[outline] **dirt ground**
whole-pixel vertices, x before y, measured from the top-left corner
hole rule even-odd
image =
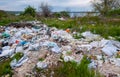
[[[26,77],[28,75],[32,74],[32,71],[39,60],[40,58],[44,58],[47,54],[47,51],[45,50],[41,50],[39,51],[28,51],[28,53],[27,53],[29,58],[30,59],[26,62],[20,67],[14,69],[14,73],[13,77]]]

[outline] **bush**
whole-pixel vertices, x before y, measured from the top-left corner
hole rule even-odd
[[[115,9],[108,12],[108,15],[111,16],[120,16],[120,7],[119,9]]]
[[[62,17],[70,17],[69,13],[66,11],[61,11],[60,14]]]
[[[36,11],[36,9],[30,6],[29,5],[26,9],[25,7],[25,11],[20,15],[32,15],[30,16],[35,17],[36,13],[35,9]]]
[[[70,17],[69,13],[66,11],[60,11],[62,12],[57,12],[53,13],[53,16],[56,17]]]
[[[5,11],[1,10],[0,11],[0,17],[7,17],[8,15]]]
[[[56,12],[52,14],[54,15],[52,16],[57,17],[61,17],[61,14],[58,12]]]

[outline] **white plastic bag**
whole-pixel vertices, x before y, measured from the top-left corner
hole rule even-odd
[[[37,68],[39,68],[43,69],[47,68],[48,65],[44,62],[38,62],[37,64]]]
[[[108,46],[107,45],[101,49],[106,55],[111,56],[117,52],[118,48],[112,45],[110,46]]]

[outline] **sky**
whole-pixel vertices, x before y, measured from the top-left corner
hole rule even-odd
[[[38,8],[42,2],[46,3],[52,7],[52,11],[61,11],[65,10],[72,11],[91,11],[92,10],[91,1],[92,0],[0,0],[0,10],[13,11],[22,11],[29,5],[37,9],[35,10],[38,10]]]

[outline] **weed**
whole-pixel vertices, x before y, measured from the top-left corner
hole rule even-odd
[[[39,61],[44,61],[44,58],[39,58]]]
[[[12,58],[12,60],[15,59],[18,61],[19,60],[22,58],[24,54],[20,52],[16,53]]]

